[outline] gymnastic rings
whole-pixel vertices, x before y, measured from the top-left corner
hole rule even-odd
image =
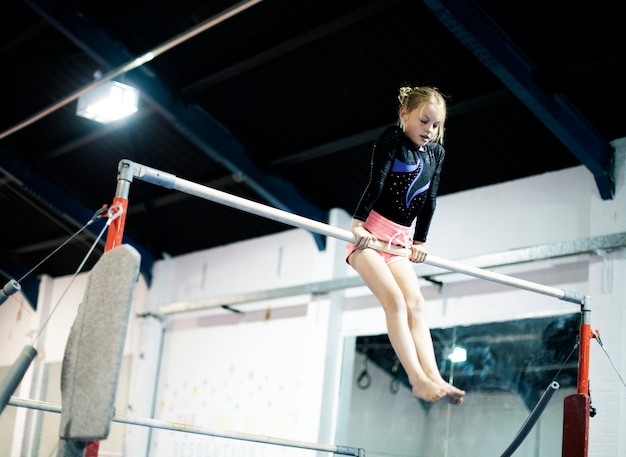
[[[364,390],[368,389],[371,385],[372,381],[371,375],[368,373],[367,362],[367,356],[364,356],[362,364],[362,370],[356,381],[357,386],[361,389]]]
[[[392,394],[397,394],[399,390],[400,386],[400,382],[397,376],[397,372],[399,367],[399,360],[396,358],[394,358],[394,363],[391,370],[393,377],[390,382],[389,389]]]

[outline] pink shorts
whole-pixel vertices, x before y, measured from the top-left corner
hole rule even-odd
[[[372,210],[364,223],[363,227],[376,236],[378,240],[397,246],[406,247],[412,245],[411,228],[393,222],[387,219],[378,213]],[[410,261],[407,256],[376,250],[377,253],[389,264],[399,261]],[[346,261],[349,265],[349,257],[356,249],[354,243],[348,242],[346,246]]]

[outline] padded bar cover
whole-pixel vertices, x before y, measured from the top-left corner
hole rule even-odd
[[[140,256],[134,248],[126,244],[105,252],[90,273],[85,294],[70,332],[66,347],[62,368],[61,379],[62,409],[59,433],[59,438],[85,441],[102,440],[108,436],[111,421],[114,414],[114,405],[127,327],[135,286],[139,277]]]

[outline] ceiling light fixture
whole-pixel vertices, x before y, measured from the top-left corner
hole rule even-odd
[[[127,116],[137,111],[138,107],[139,91],[133,87],[116,81],[107,81],[81,96],[78,99],[76,115],[83,117],[105,124],[109,123]]]
[[[464,348],[456,346],[452,352],[447,355],[448,359],[452,362],[456,363],[465,362],[467,359],[467,350]]]

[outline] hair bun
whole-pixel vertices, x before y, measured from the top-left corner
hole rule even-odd
[[[416,87],[404,86],[399,89],[399,93],[398,98],[399,102],[403,105],[405,105],[407,99],[414,91],[418,90],[418,87]]]

